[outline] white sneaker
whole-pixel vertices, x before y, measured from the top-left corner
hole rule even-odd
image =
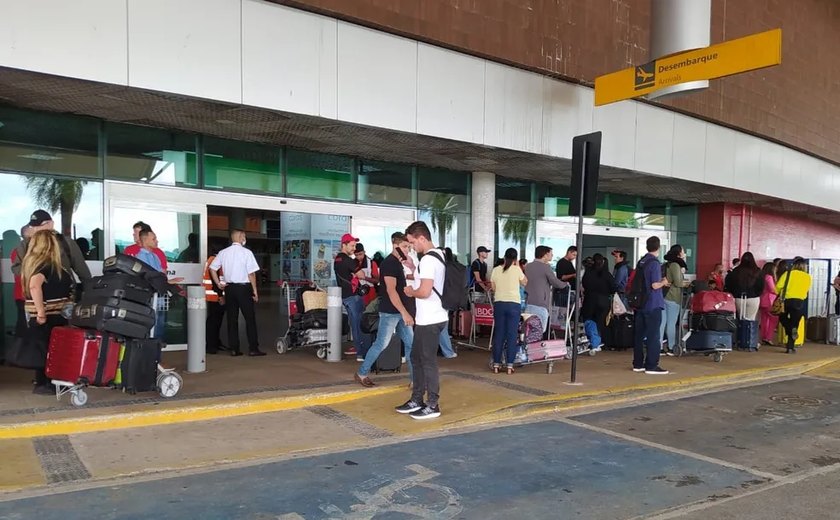
[[[406,357],[403,356],[401,359],[401,364],[406,364]]]
[[[357,362],[364,362],[365,360],[365,358],[360,356],[357,356],[356,359]]]

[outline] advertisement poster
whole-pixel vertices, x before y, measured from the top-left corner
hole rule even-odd
[[[281,214],[281,255],[272,255],[271,266],[273,279],[295,282],[311,279],[310,270],[311,218],[309,214],[285,212]]]
[[[312,215],[311,222],[312,247],[313,251],[312,260],[312,272],[315,283],[321,286],[335,285],[333,270],[333,262],[335,257],[340,251],[340,240],[342,235],[350,231],[350,217],[335,215]]]

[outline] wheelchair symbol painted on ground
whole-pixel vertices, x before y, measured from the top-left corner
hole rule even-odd
[[[410,476],[389,482],[380,480],[370,482],[375,485],[386,484],[372,493],[365,491],[355,491],[354,496],[361,502],[351,506],[348,513],[333,504],[319,506],[328,520],[371,520],[382,514],[393,513],[419,518],[451,519],[462,513],[461,497],[453,488],[428,482],[441,474],[420,465],[410,465],[405,468],[415,474]],[[303,516],[296,513],[289,513],[277,517],[277,520],[306,520]]]

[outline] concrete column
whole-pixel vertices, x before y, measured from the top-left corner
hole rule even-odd
[[[473,172],[472,177],[471,206],[471,243],[470,258],[474,260],[476,247],[484,246],[490,249],[494,249],[494,242],[496,222],[496,193],[495,174],[490,172]],[[494,251],[494,256],[498,253]]]
[[[710,46],[711,0],[651,0],[650,61],[684,51]],[[646,96],[651,99],[708,88],[709,83],[707,79],[679,84],[659,90]]]

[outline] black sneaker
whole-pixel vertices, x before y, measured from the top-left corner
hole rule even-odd
[[[645,369],[645,374],[652,375],[666,375],[670,372],[658,366],[652,369]]]
[[[402,405],[395,408],[395,412],[403,414],[407,414],[418,411],[425,407],[425,404],[421,403],[419,404],[411,400],[410,400]]]
[[[441,413],[439,406],[431,407],[425,406],[420,409],[414,412],[410,413],[411,418],[419,420],[432,419],[439,417]]]

